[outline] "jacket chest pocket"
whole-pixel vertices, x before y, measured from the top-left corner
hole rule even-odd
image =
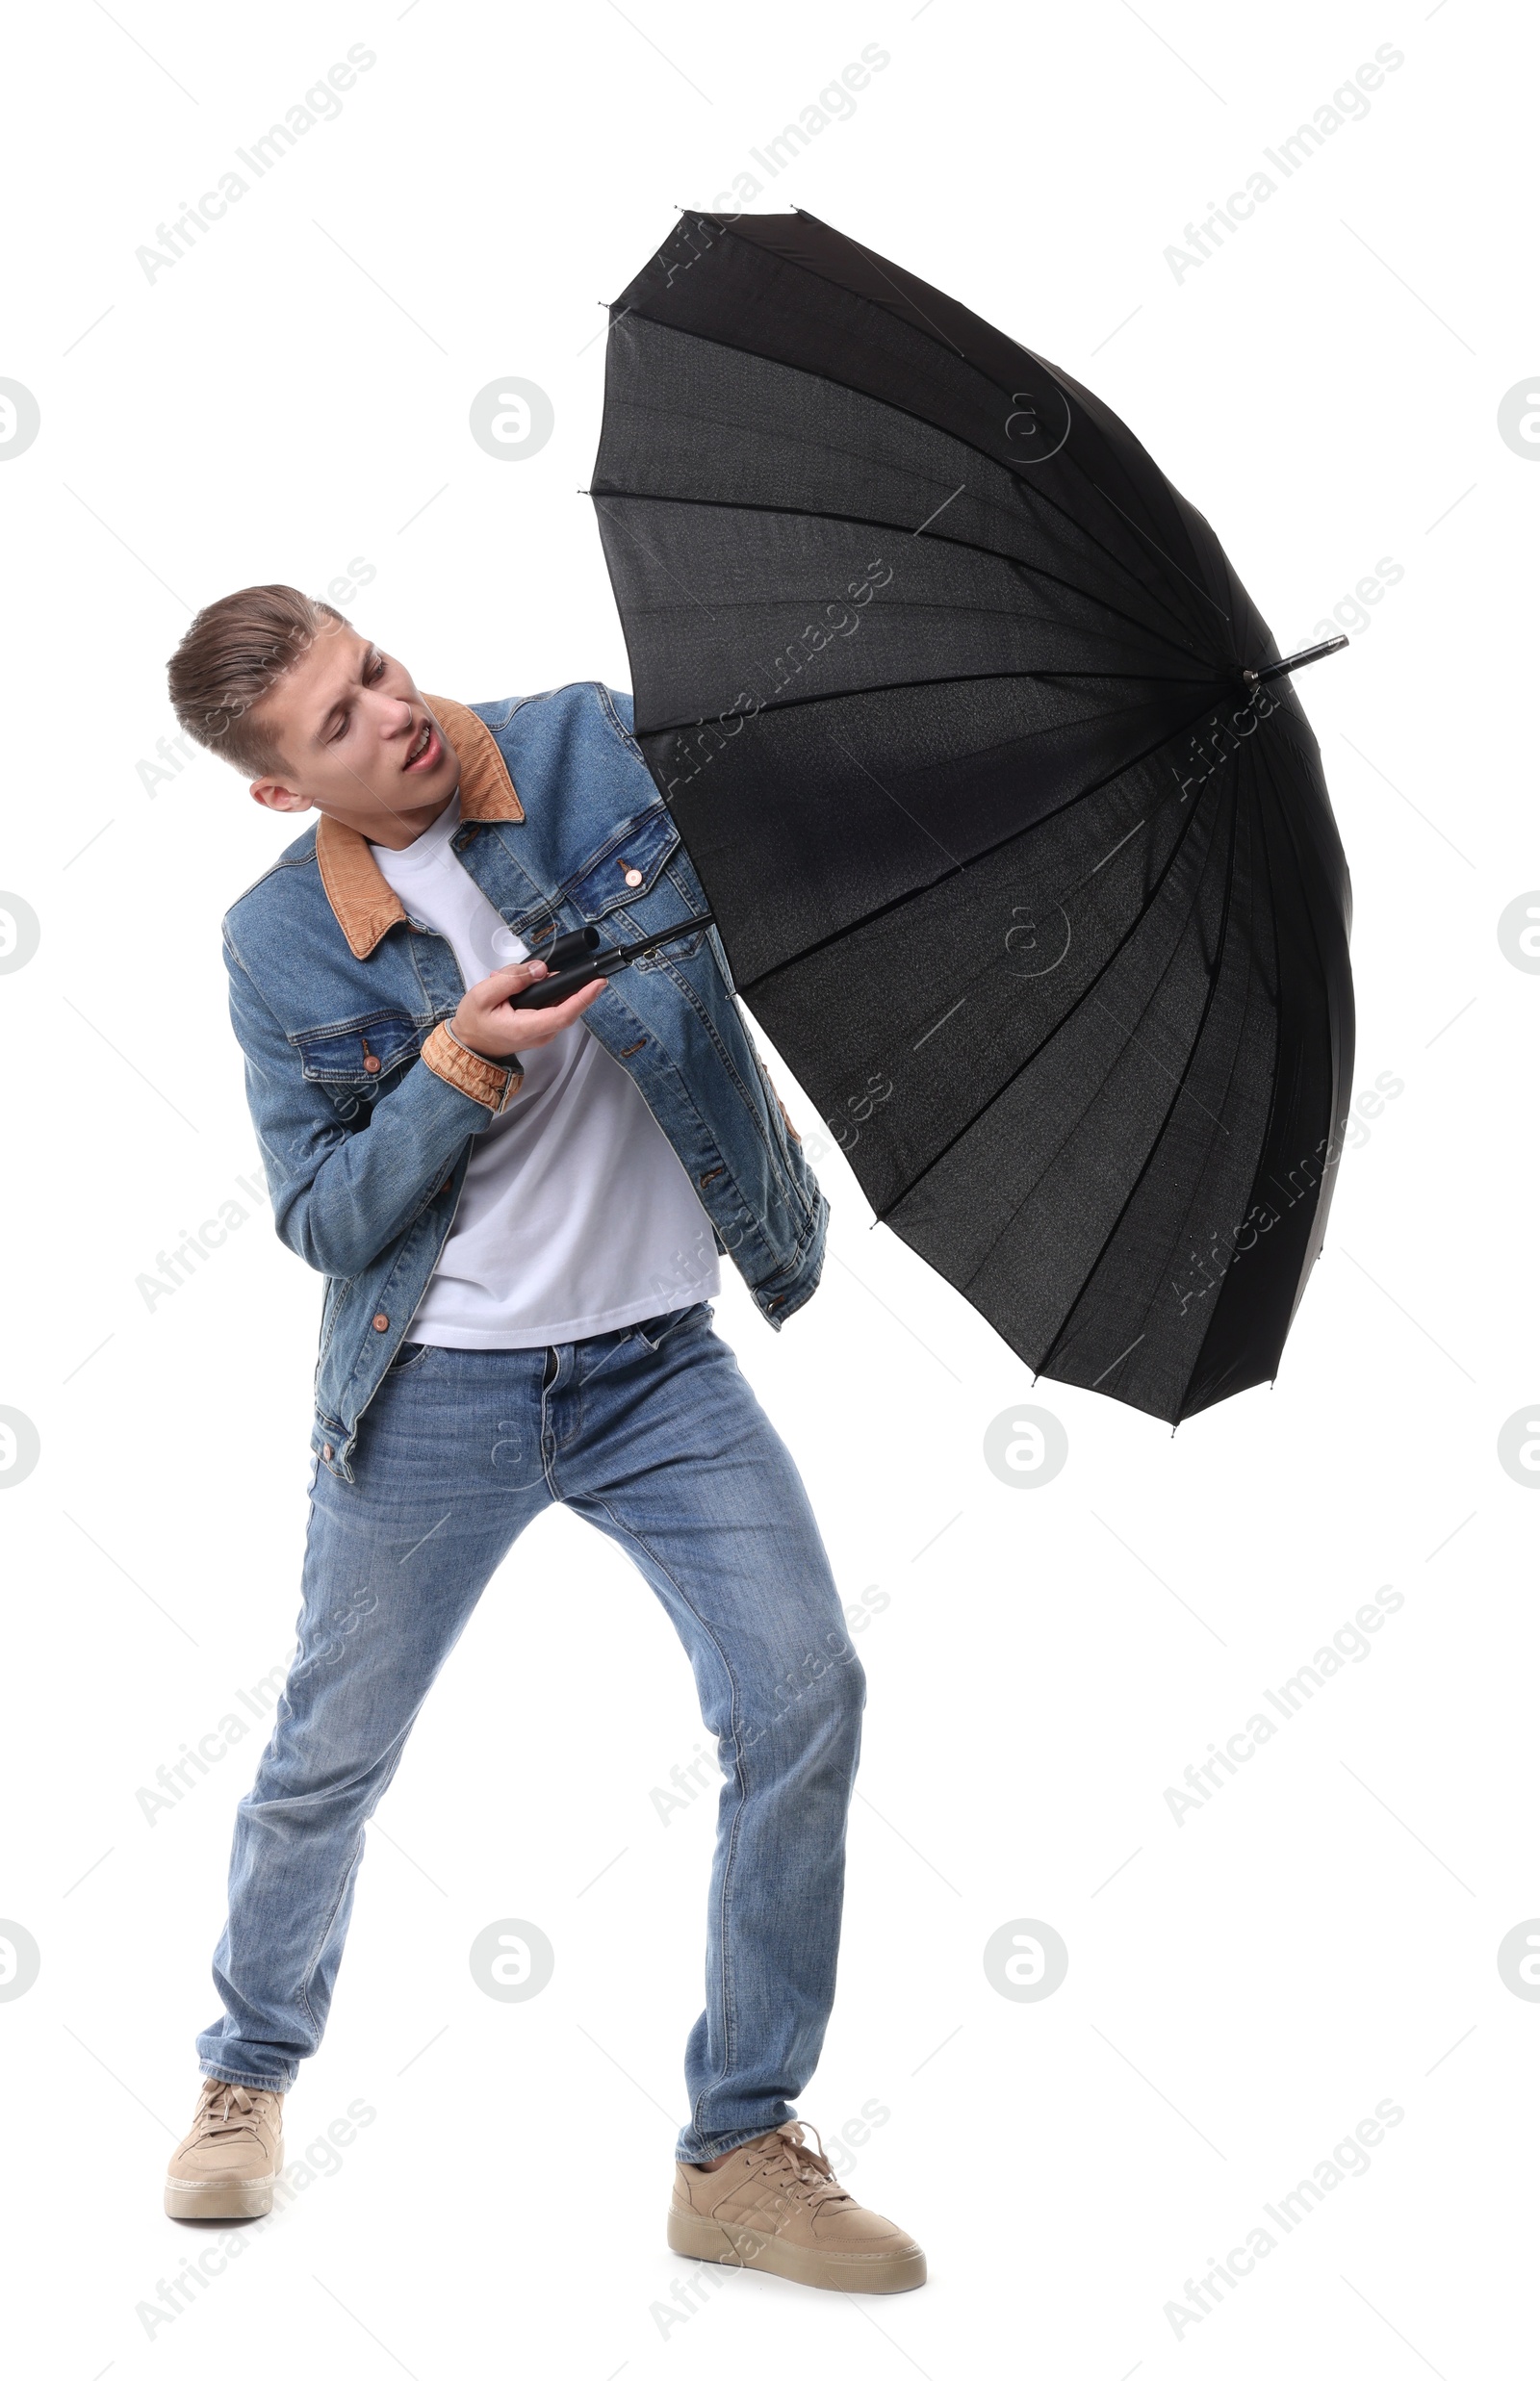
[[[289,1037],[299,1057],[306,1081],[367,1098],[418,1054],[420,1029],[408,1013],[393,1011],[382,1011],[340,1024],[316,1026]]]
[[[662,800],[617,831],[597,853],[583,862],[565,889],[565,896],[586,920],[599,921],[610,911],[645,901],[656,886],[680,843],[679,830]]]

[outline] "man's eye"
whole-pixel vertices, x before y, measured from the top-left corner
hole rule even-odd
[[[387,657],[378,653],[365,669],[364,678],[366,683],[375,682],[384,675],[387,665]],[[333,742],[339,741],[347,732],[352,713],[348,711],[329,740]]]

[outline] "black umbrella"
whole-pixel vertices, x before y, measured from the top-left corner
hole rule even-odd
[[[701,874],[741,992],[829,1122],[878,1216],[968,1298],[1034,1370],[1175,1421],[1271,1375],[1323,1232],[1352,1068],[1348,877],[1314,738],[1286,673],[1274,641],[1206,523],[1097,397],[940,293],[806,215],[732,219],[690,214],[611,310],[604,422],[592,493],[630,655],[637,738]]]

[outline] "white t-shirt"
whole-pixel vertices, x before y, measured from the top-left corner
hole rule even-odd
[[[720,1281],[712,1229],[685,1170],[629,1074],[580,1023],[521,1055],[526,1080],[511,1104],[475,1139],[454,1222],[408,1335],[413,1341],[464,1348],[544,1346],[602,1333],[718,1293]],[[449,848],[461,816],[458,792],[437,820],[404,851],[372,844],[372,857],[412,918],[444,934],[469,986],[528,954]]]

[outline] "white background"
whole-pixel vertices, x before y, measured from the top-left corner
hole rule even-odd
[[[1498,915],[1540,880],[1529,738],[1534,471],[1498,436],[1499,400],[1532,371],[1532,27],[1470,0],[1290,8],[694,5],[202,7],[66,0],[11,22],[4,372],[38,397],[41,433],[3,466],[6,887],[38,913],[40,950],[0,982],[7,1062],[9,1279],[0,1397],[39,1430],[40,1462],[2,1498],[8,1665],[0,1913],[41,1946],[38,1982],[0,2007],[11,2357],[48,2376],[313,2373],[907,2374],[1492,2376],[1532,2337],[1536,2007],[1499,1977],[1498,1942],[1535,1914],[1533,1504],[1496,1459],[1499,1427],[1539,1390],[1532,1220],[1536,981],[1499,950]],[[136,2313],[202,2243],[162,2216],[160,2170],[192,2105],[231,1819],[263,1728],[151,1825],[137,1794],[289,1652],[296,1602],[319,1285],[235,1184],[256,1167],[218,949],[220,912],[290,835],[205,755],[147,789],[139,766],[173,732],[163,668],[193,607],[245,582],[374,576],[345,607],[435,692],[480,702],[627,667],[589,503],[608,301],[671,229],[750,169],[764,212],[799,203],[947,290],[1106,396],[1217,527],[1285,651],[1390,559],[1401,567],[1346,653],[1303,678],[1355,881],[1360,1085],[1400,1083],[1343,1160],[1330,1233],[1277,1379],[1181,1427],[1030,1376],[968,1307],[879,1229],[835,1152],[819,1161],[836,1214],[821,1294],[777,1338],[732,1281],[718,1319],[803,1468],[845,1592],[887,1595],[859,1641],[871,1683],[837,2007],[805,2112],[828,2134],[878,2104],[850,2186],[920,2238],[934,2279],[908,2298],[844,2300],[747,2274],[685,2314],[662,2231],[685,2033],[701,2002],[707,1801],[662,1824],[651,1795],[703,1740],[687,1671],[661,1613],[617,1553],[559,1513],[537,1523],[484,1600],[374,1825],[328,2036],[289,2103],[290,2163],[356,2099],[376,2112],[343,2157],[171,2320]],[[1178,1827],[1165,1794],[1386,1582],[1405,1604],[1246,1768]],[[134,251],[359,41],[376,63],[192,251],[149,279]],[[1404,63],[1216,255],[1178,278],[1163,252],[1387,42]],[[540,455],[495,462],[468,435],[471,397],[500,373],[548,391],[557,427]],[[472,1982],[471,1939],[500,1917],[535,1923],[556,1947],[551,1986],[506,2007]],[[1025,1493],[985,1468],[986,1426],[1022,1402],[1047,1406],[1069,1433],[1065,1471]],[[982,1949],[1000,1926],[1037,1918],[1068,1943],[1067,1980],[1037,2004],[993,1989]],[[1372,2157],[1287,2237],[1264,2215],[1386,2098],[1405,2112]],[[749,159],[872,43],[889,63],[773,185]],[[147,1310],[136,1278],[233,1194],[251,1217],[175,1295]],[[1180,2340],[1164,2307],[1261,2222],[1278,2246]]]

